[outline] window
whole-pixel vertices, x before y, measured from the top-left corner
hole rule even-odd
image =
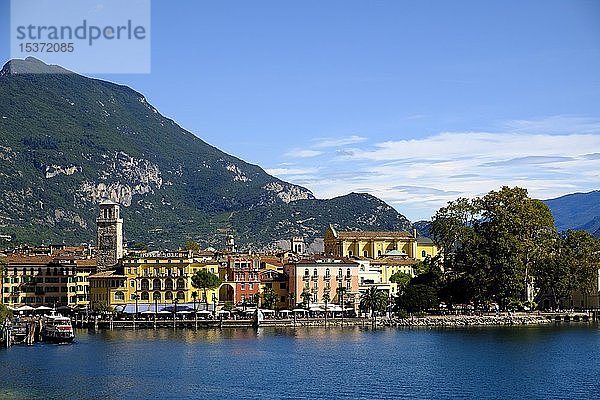
[[[316,282],[314,282],[314,290],[318,290],[318,283]]]
[[[149,300],[149,293],[147,292],[142,292],[141,295],[141,300],[147,300],[145,301]]]
[[[114,297],[115,301],[124,301],[125,299],[124,293],[122,291],[118,291],[114,293]]]
[[[178,293],[177,291],[177,299],[182,300],[186,299],[185,298],[185,295],[183,291],[179,291]]]
[[[338,270],[338,276],[341,278],[343,276],[343,272],[341,268],[339,269]]]
[[[346,289],[349,290],[350,290],[351,283],[352,282],[348,281],[346,283]]]
[[[245,283],[241,283],[241,290],[245,290]]]
[[[330,277],[330,270],[331,269],[327,268],[325,273],[325,277],[328,278]]]
[[[185,289],[185,281],[183,279],[179,278],[177,281],[177,287],[178,291],[180,289]]]
[[[382,255],[381,249],[380,251],[379,249],[377,253],[379,257]]]
[[[147,279],[143,279],[141,282],[141,289],[144,290],[149,290],[149,281]]]
[[[348,279],[351,275],[351,271],[349,267],[346,272],[346,277],[348,277]]]
[[[161,298],[161,293],[159,292],[154,292],[153,295],[153,299],[158,300],[162,299]]]
[[[309,270],[307,269],[305,269],[304,274],[305,276],[309,276]]]
[[[173,290],[173,283],[172,279],[166,279],[165,284],[165,290]]]
[[[318,276],[318,272],[316,268],[313,270],[313,277],[317,277]]]
[[[353,252],[350,250],[348,253],[348,254],[351,258],[353,256]]]
[[[365,250],[363,253],[364,258],[365,257],[368,257],[368,252]]]
[[[154,279],[153,282],[153,290],[161,290],[161,283],[160,279]]]
[[[422,250],[421,255],[421,257],[425,258],[427,255],[426,251],[424,250]]]
[[[173,298],[173,293],[169,291],[168,290],[165,294],[165,300],[172,300]]]
[[[253,283],[249,283],[249,290],[253,290]]]

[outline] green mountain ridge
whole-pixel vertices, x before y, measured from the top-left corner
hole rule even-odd
[[[82,76],[32,58],[9,61],[0,72],[0,234],[10,237],[13,243],[70,242],[94,242],[97,204],[106,197],[121,204],[126,240],[149,243],[158,248],[172,248],[193,239],[206,246],[223,247],[225,234],[232,234],[243,248],[263,248],[292,235],[303,235],[309,241],[322,235],[329,223],[344,229],[370,229],[407,230],[412,227],[407,219],[381,200],[366,194],[351,194],[328,200],[317,200],[310,190],[268,175],[262,168],[225,153],[178,126],[174,121],[161,115],[141,94],[125,86]]]

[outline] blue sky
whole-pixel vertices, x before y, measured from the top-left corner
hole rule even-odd
[[[442,205],[459,196],[476,196],[504,185],[527,187],[533,197],[548,198],[568,193],[600,189],[600,2],[596,1],[310,1],[215,1],[152,1],[151,74],[100,75],[96,76],[130,86],[144,94],[160,111],[207,142],[263,168],[282,179],[305,186],[324,199],[353,191],[370,192],[386,201],[412,220],[427,219]],[[7,2],[3,0],[0,21],[7,37]],[[2,59],[9,59],[7,39],[0,46]]]

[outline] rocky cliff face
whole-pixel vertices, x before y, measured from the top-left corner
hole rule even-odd
[[[97,204],[105,198],[122,204],[126,239],[149,243],[159,247],[173,247],[191,239],[207,245],[222,246],[223,235],[232,232],[242,246],[262,247],[294,234],[306,235],[307,240],[321,236],[329,223],[343,223],[346,227],[382,229],[407,228],[410,223],[390,207],[372,196],[356,195],[329,200],[316,200],[308,189],[282,181],[265,173],[263,169],[216,149],[160,114],[142,95],[127,87],[84,77],[30,58],[10,61],[0,73],[0,234],[9,235],[14,242],[47,242],[52,241],[93,242]],[[30,74],[43,71],[51,73]]]

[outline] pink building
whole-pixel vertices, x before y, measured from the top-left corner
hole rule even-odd
[[[310,293],[310,306],[323,304],[325,294],[329,295],[329,304],[340,304],[343,296],[343,300],[346,305],[356,309],[359,295],[359,281],[358,277],[359,265],[345,258],[323,257],[313,257],[313,258],[285,264],[284,271],[289,277],[289,291],[294,297],[297,305],[304,301],[303,293]],[[342,292],[338,288],[343,288]]]

